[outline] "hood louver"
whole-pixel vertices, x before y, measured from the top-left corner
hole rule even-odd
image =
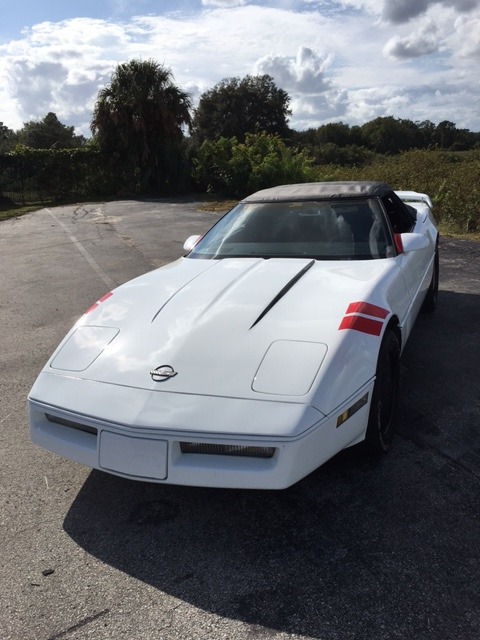
[[[264,309],[251,326],[250,329],[252,329],[286,294],[311,268],[315,264],[315,260],[312,260],[291,279],[279,292]]]

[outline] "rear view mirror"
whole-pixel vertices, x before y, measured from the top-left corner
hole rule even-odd
[[[403,252],[407,253],[408,252],[415,251],[427,248],[429,245],[429,241],[427,237],[421,234],[415,233],[402,233],[400,237],[403,249]]]

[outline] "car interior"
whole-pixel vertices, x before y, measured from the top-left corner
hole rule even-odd
[[[365,260],[386,258],[394,255],[391,230],[379,202],[374,198],[367,199],[328,201],[307,201],[293,202],[240,204],[231,220],[231,224],[220,225],[215,235],[216,226],[195,248],[189,256],[201,258],[244,257],[311,257],[317,259]]]

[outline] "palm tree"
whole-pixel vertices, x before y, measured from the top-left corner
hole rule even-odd
[[[165,188],[178,173],[180,147],[183,137],[183,128],[191,125],[190,109],[191,101],[188,93],[182,91],[172,82],[172,71],[152,60],[143,61],[133,60],[117,66],[112,76],[110,84],[100,90],[94,109],[91,129],[102,149],[128,169],[131,178],[134,175],[140,178],[143,188]]]

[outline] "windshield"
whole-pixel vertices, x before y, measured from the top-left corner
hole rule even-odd
[[[373,199],[317,201],[240,203],[229,212],[206,234],[189,254],[188,258],[215,259],[234,257],[255,257],[268,258],[272,257],[311,258],[322,260],[359,260],[390,257],[394,255],[390,234],[381,208],[377,200]]]

